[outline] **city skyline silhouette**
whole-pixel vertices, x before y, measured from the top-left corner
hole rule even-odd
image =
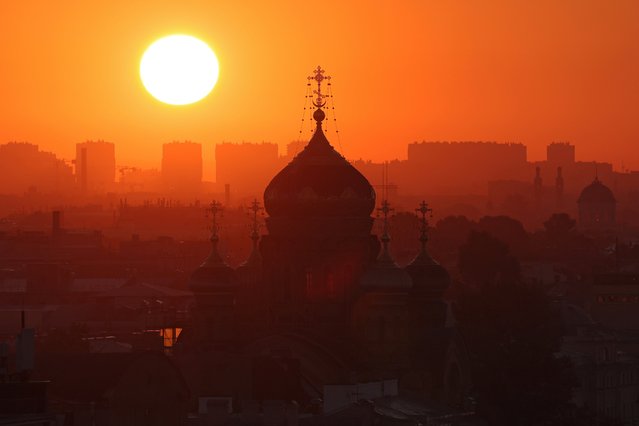
[[[583,426],[629,426],[639,424],[639,173],[637,109],[639,102],[639,3],[631,1],[439,2],[430,0],[329,2],[113,1],[108,3],[38,0],[3,4],[0,16],[0,346],[0,424],[56,426],[135,425],[182,426]]]
[[[281,144],[297,139],[306,75],[319,62],[333,70],[336,114],[343,153],[348,157],[380,161],[404,157],[406,143],[423,140],[488,140],[521,142],[528,146],[530,159],[543,160],[546,143],[565,140],[578,145],[581,159],[607,158],[616,168],[639,169],[639,160],[632,148],[638,137],[635,116],[637,100],[637,46],[631,41],[639,37],[635,22],[639,7],[633,2],[545,2],[523,5],[497,0],[481,5],[442,5],[426,2],[410,2],[393,6],[380,3],[364,8],[359,4],[326,3],[321,9],[309,3],[292,9],[285,1],[279,9],[255,1],[239,9],[230,4],[154,2],[152,6],[113,1],[96,13],[90,5],[78,6],[66,1],[54,7],[45,2],[7,4],[4,16],[11,17],[0,30],[3,37],[0,85],[6,107],[0,115],[0,142],[27,141],[71,159],[75,144],[90,138],[118,142],[122,165],[135,164],[148,168],[160,162],[160,144],[174,140],[192,140],[203,144],[205,163],[213,159],[212,144],[227,141],[269,141]],[[150,42],[162,35],[189,32],[209,42],[220,58],[220,79],[212,93],[200,103],[175,108],[156,101],[146,93],[138,76],[139,58]],[[309,30],[308,20],[319,19],[325,28]],[[287,28],[296,38],[272,30],[276,27]]]

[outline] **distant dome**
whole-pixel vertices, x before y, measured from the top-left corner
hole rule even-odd
[[[264,193],[264,206],[270,217],[304,217],[321,216],[354,217],[369,217],[375,206],[375,193],[373,188],[364,176],[356,169],[330,145],[322,130],[321,123],[325,114],[319,109],[313,114],[318,123],[315,132],[305,149],[299,154],[271,180]]]
[[[605,185],[595,177],[594,181],[583,189],[578,199],[578,204],[615,204],[616,200],[610,188]]]

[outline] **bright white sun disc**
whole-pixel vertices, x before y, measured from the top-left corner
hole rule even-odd
[[[142,57],[140,65],[140,75],[143,85],[151,95],[162,102],[174,105],[183,105],[196,102],[207,96],[215,86],[219,73],[219,64],[216,56],[212,49],[204,42],[194,37],[186,35],[171,35],[158,40],[149,46]]]

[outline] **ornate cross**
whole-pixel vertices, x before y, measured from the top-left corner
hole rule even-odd
[[[263,209],[257,199],[254,199],[249,208],[252,213],[252,226],[251,239],[256,243],[259,238],[259,225],[257,217],[258,213],[263,210]]]
[[[384,247],[384,251],[387,251],[387,247],[390,240],[390,237],[388,233],[388,215],[395,210],[390,207],[390,203],[386,200],[382,200],[381,207],[376,210],[382,213],[383,217],[383,232],[381,238],[382,243]]]
[[[316,75],[307,77],[308,80],[315,80],[317,83],[317,90],[312,91],[317,97],[313,103],[317,108],[321,108],[325,105],[326,101],[324,99],[329,96],[321,93],[321,85],[324,80],[328,80],[330,85],[331,76],[324,76],[325,71],[319,66],[312,72]]]
[[[432,217],[432,210],[426,202],[422,201],[420,204],[418,209],[415,209],[419,214],[420,212],[422,217],[420,221],[421,222],[420,233],[420,240],[424,245],[428,238],[427,235],[428,224],[427,213]]]
[[[215,200],[213,200],[210,204],[207,210],[212,216],[212,234],[211,239],[217,239],[217,233],[218,229],[217,218],[218,214],[222,215],[223,209],[223,205]]]
[[[381,207],[377,209],[378,211],[382,213],[384,220],[384,222],[386,222],[388,217],[388,214],[395,210],[394,209],[390,207],[390,203],[386,200],[382,200]]]

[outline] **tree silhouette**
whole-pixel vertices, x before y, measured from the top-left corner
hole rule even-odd
[[[545,230],[548,235],[561,236],[566,236],[575,230],[576,220],[572,219],[568,214],[564,213],[556,213],[551,215],[549,219],[544,222],[544,226]]]
[[[508,216],[483,216],[478,223],[478,229],[489,234],[497,239],[506,243],[513,252],[520,253],[525,249],[529,239],[528,234],[520,221]]]
[[[476,223],[463,216],[447,216],[436,223],[435,232],[441,239],[445,239],[453,245],[459,247],[467,239],[470,232],[476,227]]]
[[[501,280],[509,281],[518,280],[520,277],[520,266],[517,259],[510,255],[508,246],[504,243],[486,232],[471,231],[466,243],[459,248],[459,269],[465,284],[478,287]]]
[[[453,261],[457,259],[458,255],[459,247],[467,240],[470,233],[477,226],[476,222],[470,220],[464,216],[447,216],[437,222],[430,236],[429,247],[433,254],[441,261]]]
[[[602,244],[607,245],[606,240],[594,240],[579,232],[576,228],[576,221],[565,213],[552,214],[544,223],[544,230],[536,234],[532,245],[534,246],[538,257],[543,257],[555,260],[560,259],[581,259],[581,264],[592,268],[592,262],[598,255],[598,245],[600,250]]]
[[[549,300],[540,288],[526,285],[513,281],[501,280],[497,282],[488,282],[479,287],[464,289],[456,304],[456,319],[468,348],[478,415],[492,425],[532,425],[551,420],[565,413],[571,396],[571,389],[575,382],[569,361],[555,356],[559,349],[561,329],[557,312],[553,310]]]

